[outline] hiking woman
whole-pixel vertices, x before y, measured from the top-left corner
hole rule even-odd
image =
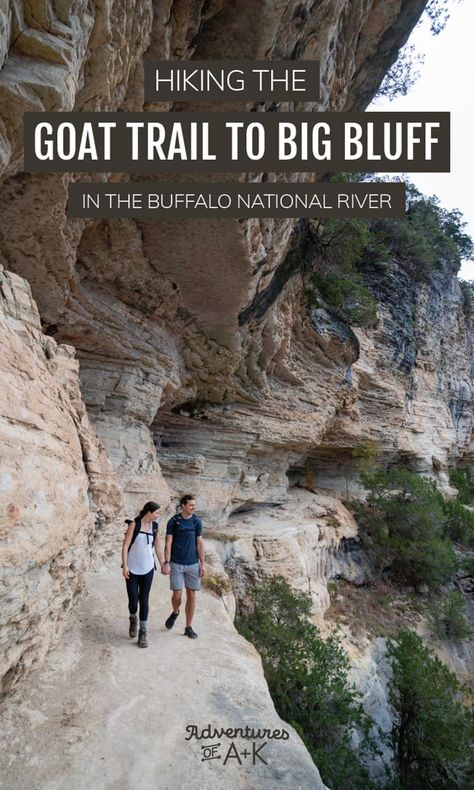
[[[161,567],[163,568],[164,558],[158,531],[158,524],[156,520],[159,514],[159,505],[155,502],[151,501],[146,503],[134,521],[129,522],[122,546],[122,565],[128,596],[130,618],[129,635],[133,639],[137,634],[137,610],[139,606],[138,646],[144,648],[148,646],[147,635],[147,626],[149,603],[149,596],[154,575],[155,565],[154,552]]]

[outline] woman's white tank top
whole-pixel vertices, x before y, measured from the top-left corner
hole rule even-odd
[[[154,567],[153,538],[152,528],[150,522],[150,531],[145,534],[141,531],[136,538],[128,553],[128,559],[127,563],[129,571],[137,575],[141,575],[149,573]]]

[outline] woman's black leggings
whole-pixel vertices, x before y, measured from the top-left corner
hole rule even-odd
[[[129,572],[129,577],[126,582],[129,604],[129,611],[131,615],[136,615],[138,604],[140,608],[139,618],[141,622],[146,622],[148,618],[148,600],[154,574],[154,569],[152,569],[146,574],[140,575]]]

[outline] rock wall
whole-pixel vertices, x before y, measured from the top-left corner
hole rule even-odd
[[[24,280],[0,267],[0,322],[2,341],[0,360],[2,391],[0,415],[1,445],[0,463],[1,561],[1,614],[0,623],[2,691],[7,691],[21,674],[43,658],[48,649],[60,636],[70,617],[70,610],[83,585],[84,571],[90,567],[92,555],[106,552],[114,530],[114,518],[121,508],[122,497],[113,469],[90,424],[79,390],[78,367],[73,348],[57,344],[53,339],[42,334],[39,315],[28,285]]]
[[[424,2],[351,2],[247,2],[180,0],[153,3],[140,0],[131,7],[124,3],[18,6],[5,17],[3,40],[4,65],[0,72],[1,145],[4,180],[0,201],[6,232],[0,237],[9,268],[29,280],[46,330],[61,342],[74,345],[81,363],[82,388],[87,407],[119,475],[129,508],[135,505],[147,486],[167,496],[158,461],[146,432],[159,410],[191,400],[261,402],[269,364],[286,383],[285,350],[291,341],[292,327],[287,325],[286,309],[272,311],[281,336],[273,346],[268,315],[263,325],[241,318],[254,313],[255,300],[281,280],[294,221],[124,222],[86,222],[69,219],[65,212],[68,176],[32,176],[21,172],[21,116],[26,110],[143,110],[143,61],[144,57],[177,58],[319,58],[322,65],[322,99],[318,109],[364,108],[424,6]],[[122,442],[122,429],[128,434],[133,460]],[[289,300],[290,314],[299,308],[297,297]]]
[[[307,310],[300,274],[300,260],[313,261],[307,223],[288,220],[231,220],[142,222],[73,220],[66,213],[67,186],[73,175],[31,175],[21,171],[21,113],[30,110],[168,110],[172,106],[143,105],[143,58],[313,58],[321,60],[322,98],[319,106],[289,104],[290,109],[364,110],[425,5],[425,0],[350,0],[290,1],[174,0],[78,3],[15,3],[8,12],[1,5],[0,88],[1,243],[10,285],[24,295],[26,277],[38,306],[21,318],[6,310],[5,346],[22,367],[9,390],[2,379],[0,401],[8,416],[1,430],[22,432],[4,458],[7,484],[15,469],[14,499],[9,492],[1,513],[9,521],[9,505],[19,506],[22,520],[9,536],[5,579],[11,580],[4,634],[6,686],[51,643],[51,626],[42,616],[44,603],[64,619],[91,554],[108,540],[91,541],[98,524],[112,524],[123,499],[128,513],[152,495],[165,505],[183,490],[194,490],[209,527],[234,531],[233,555],[224,559],[241,587],[253,559],[261,560],[259,574],[280,567],[272,523],[295,561],[294,583],[313,592],[320,612],[327,606],[326,578],[339,573],[351,575],[366,572],[348,549],[356,528],[340,504],[310,494],[317,486],[338,497],[358,488],[352,448],[367,440],[376,441],[385,457],[410,460],[420,471],[434,473],[446,485],[446,465],[471,449],[472,340],[454,275],[445,266],[426,283],[414,286],[402,266],[372,278],[380,305],[377,327],[363,332],[347,326],[324,309]],[[33,527],[26,501],[43,489],[48,504],[34,530],[35,542],[25,541]],[[282,175],[254,173],[241,178],[277,180]],[[37,586],[37,599],[22,587],[30,577]],[[25,428],[19,403],[33,412]],[[49,571],[61,537],[62,557]],[[31,380],[23,369],[29,359],[36,375]],[[74,508],[64,505],[69,484]],[[272,522],[268,514],[275,504],[280,517]],[[27,613],[20,610],[29,595]]]

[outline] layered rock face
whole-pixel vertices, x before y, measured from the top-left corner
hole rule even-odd
[[[44,466],[42,452],[23,451],[36,436],[34,427],[25,428],[18,413],[8,419],[5,431],[24,431],[26,444],[12,443],[5,474],[15,474],[14,490],[34,491],[71,482],[75,507],[64,509],[63,489],[50,492],[51,507],[34,533],[50,548],[44,554],[27,551],[32,577],[43,577],[58,545],[47,535],[67,534],[77,546],[78,572],[66,563],[52,610],[72,599],[91,548],[94,520],[110,524],[120,509],[121,494],[128,513],[153,496],[165,506],[178,494],[193,490],[209,527],[224,529],[238,538],[231,553],[221,557],[245,601],[244,579],[279,569],[277,534],[294,562],[288,573],[297,586],[311,590],[319,612],[327,606],[326,578],[340,572],[352,577],[364,572],[356,557],[356,527],[337,499],[357,487],[353,447],[371,439],[387,459],[409,459],[421,472],[435,472],[446,485],[445,465],[468,451],[471,436],[472,344],[455,277],[446,267],[422,286],[412,284],[402,266],[393,266],[372,281],[379,300],[379,322],[373,330],[355,330],[322,309],[308,309],[301,277],[301,262],[313,263],[307,224],[290,220],[231,220],[142,222],[73,220],[66,213],[67,185],[73,175],[32,175],[21,172],[21,116],[27,110],[167,110],[170,106],[143,106],[143,58],[312,58],[321,60],[322,100],[318,106],[298,105],[295,109],[364,110],[424,6],[424,0],[277,2],[169,0],[152,3],[139,0],[132,6],[123,2],[17,5],[3,13],[0,81],[1,243],[9,280],[23,294],[27,278],[43,324],[19,317],[5,335],[7,348],[27,348],[14,358],[35,357],[35,378],[16,378],[12,391],[20,397],[40,382],[48,406],[33,402],[30,426],[43,419],[44,438],[58,447],[53,465]],[[20,594],[5,624],[6,672],[35,656],[36,646],[22,644]],[[45,596],[28,606],[29,639],[43,651],[50,641],[39,617]],[[6,578],[22,579],[24,534],[15,528]],[[244,178],[276,180],[280,175],[254,173]],[[54,349],[54,363],[41,357],[43,346]],[[80,396],[77,387],[73,354],[80,367]],[[12,396],[0,390],[6,414]],[[67,447],[57,436],[69,436]]]
[[[83,585],[84,570],[90,568],[91,554],[106,550],[112,534],[115,514],[120,510],[122,497],[113,469],[90,424],[79,390],[78,367],[73,347],[57,345],[53,339],[42,334],[39,316],[27,282],[0,267],[1,377],[2,385],[0,479],[1,537],[2,542],[1,565],[1,659],[2,691],[8,690],[22,672],[42,659],[47,650],[58,638],[70,615],[70,609]]]
[[[21,173],[21,112],[28,110],[143,110],[143,61],[144,57],[177,58],[318,58],[322,65],[322,109],[364,108],[407,35],[425,3],[347,2],[296,3],[286,1],[258,3],[202,2],[138,3],[131,9],[119,2],[98,5],[28,8],[6,17],[3,52],[9,54],[0,73],[0,102],[3,109],[3,167],[6,178],[0,199],[6,233],[2,241],[9,267],[29,280],[47,332],[78,349],[85,402],[118,472],[130,506],[135,505],[146,487],[167,494],[146,430],[160,409],[194,400],[261,403],[271,368],[287,383],[285,355],[292,336],[292,313],[299,310],[298,297],[281,299],[282,307],[262,321],[261,295],[268,289],[278,292],[294,221],[136,222],[85,222],[68,219],[65,211],[68,176],[32,176]],[[308,344],[312,346],[312,327],[301,326],[301,333],[309,332]],[[122,441],[126,431],[131,453]]]

